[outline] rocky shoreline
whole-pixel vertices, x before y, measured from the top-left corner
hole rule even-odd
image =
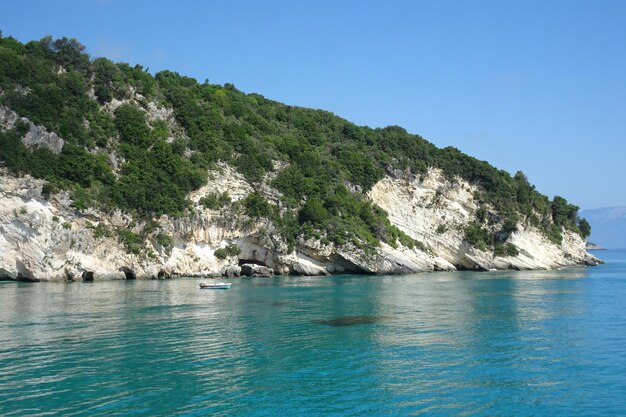
[[[16,177],[0,169],[0,279],[28,281],[84,281],[114,279],[156,279],[177,276],[210,277],[219,276],[326,275],[346,273],[363,274],[404,274],[435,271],[553,269],[578,265],[596,265],[602,261],[585,251],[585,242],[576,234],[565,231],[562,245],[556,245],[536,230],[522,226],[508,239],[520,249],[517,256],[498,256],[469,246],[463,239],[462,229],[473,217],[477,206],[472,196],[472,186],[462,181],[448,182],[435,170],[422,179],[388,176],[374,186],[368,195],[371,200],[386,210],[392,223],[412,238],[423,243],[424,248],[392,247],[382,242],[374,251],[359,248],[350,243],[341,246],[325,243],[320,239],[299,237],[292,251],[279,237],[270,221],[234,218],[226,213],[205,209],[196,203],[208,189],[230,190],[233,200],[243,197],[252,187],[243,177],[226,166],[205,188],[197,191],[190,197],[196,204],[193,216],[175,219],[165,216],[157,219],[159,231],[171,237],[171,246],[165,246],[156,241],[145,241],[149,256],[131,253],[114,234],[99,235],[98,228],[138,230],[145,226],[121,212],[105,213],[90,209],[81,211],[74,208],[68,194],[61,192],[45,200],[40,193],[44,182],[28,176]],[[217,250],[235,244],[241,253],[221,259],[215,255]],[[271,197],[272,189],[264,191]]]

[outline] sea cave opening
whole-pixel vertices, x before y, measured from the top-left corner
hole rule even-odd
[[[241,266],[245,264],[254,264],[256,265],[268,267],[265,263],[257,260],[251,259],[239,259],[238,261],[238,265]]]

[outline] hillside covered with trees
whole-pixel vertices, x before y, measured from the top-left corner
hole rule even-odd
[[[141,66],[90,58],[81,44],[73,39],[44,39],[23,44],[12,38],[0,37],[0,104],[65,139],[60,155],[45,148],[28,149],[20,139],[29,127],[19,122],[13,129],[0,133],[0,162],[15,174],[28,174],[47,181],[43,195],[69,189],[76,209],[120,210],[148,220],[164,214],[184,217],[191,209],[189,193],[205,185],[209,174],[221,162],[230,164],[253,183],[271,177],[270,185],[282,194],[279,204],[272,204],[257,192],[236,203],[226,195],[212,194],[201,200],[207,208],[237,210],[253,218],[270,218],[291,246],[299,234],[317,236],[340,245],[349,241],[362,246],[376,245],[380,241],[407,246],[421,245],[390,223],[385,212],[365,198],[365,193],[387,174],[401,172],[420,177],[431,168],[440,168],[449,180],[463,179],[479,188],[476,198],[482,204],[474,222],[464,230],[466,241],[479,249],[504,255],[515,254],[516,248],[503,244],[520,223],[539,227],[554,243],[561,243],[563,228],[587,237],[590,233],[589,223],[578,217],[578,208],[557,195],[551,200],[538,192],[521,171],[513,176],[452,147],[439,149],[423,138],[397,126],[374,129],[355,125],[329,112],[280,104],[257,94],[245,94],[231,84],[217,85],[199,81],[167,70],[152,75]],[[174,122],[149,118],[149,108],[151,104],[170,110]]]

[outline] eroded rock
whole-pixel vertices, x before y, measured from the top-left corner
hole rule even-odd
[[[225,277],[231,277],[229,278],[236,277],[240,277],[242,272],[242,268],[238,265],[230,265],[225,268],[222,271],[221,275]]]
[[[246,263],[241,266],[241,274],[245,276],[254,277],[270,277],[274,276],[274,270],[266,266],[255,264]]]
[[[172,237],[172,245],[166,250],[150,239],[145,242],[145,254],[133,254],[118,240],[115,230],[127,229],[139,234],[144,224],[119,211],[106,213],[93,209],[83,212],[75,211],[68,192],[53,194],[47,201],[41,197],[41,189],[45,182],[28,176],[15,177],[0,167],[0,277],[8,279],[55,280],[88,280],[83,271],[92,271],[94,279],[164,278],[171,275],[204,277],[224,274],[235,277],[239,274],[270,277],[277,271],[282,274],[319,275],[342,273],[395,274],[462,268],[475,270],[496,269],[546,269],[577,265],[594,265],[600,261],[586,252],[581,238],[572,232],[564,231],[562,245],[555,245],[536,229],[521,226],[509,238],[508,242],[515,244],[520,254],[514,257],[498,257],[471,247],[463,241],[463,227],[475,217],[472,186],[461,181],[450,183],[435,170],[419,179],[403,179],[386,177],[374,186],[369,194],[370,198],[388,212],[390,221],[408,235],[423,243],[425,249],[389,245],[382,243],[375,249],[366,251],[349,243],[340,247],[317,239],[298,238],[292,252],[268,220],[251,221],[237,214],[204,209],[199,205],[192,216],[178,218],[163,216],[158,220],[159,232]],[[253,189],[242,176],[226,167],[211,181],[222,192],[228,192],[233,201],[244,197]],[[241,251],[239,256],[247,266],[232,266],[234,258],[220,259],[214,255],[215,250],[234,243]],[[190,199],[195,202],[212,190],[208,188],[191,194]],[[99,225],[111,233],[97,237],[93,231]]]
[[[42,126],[35,125],[25,118],[21,117],[16,113],[9,109],[3,106],[0,106],[0,130],[8,130],[13,128],[17,122],[25,123],[30,127],[22,139],[23,143],[28,147],[34,148],[39,147],[47,148],[56,154],[60,154],[65,141],[54,132],[49,132]]]

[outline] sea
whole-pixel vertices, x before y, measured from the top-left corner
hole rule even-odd
[[[596,251],[605,265],[548,271],[506,272],[443,272],[398,276],[362,276],[247,278],[233,279],[230,290],[199,290],[197,278],[79,283],[0,283],[0,415],[5,416],[550,416],[626,416],[626,250]]]

